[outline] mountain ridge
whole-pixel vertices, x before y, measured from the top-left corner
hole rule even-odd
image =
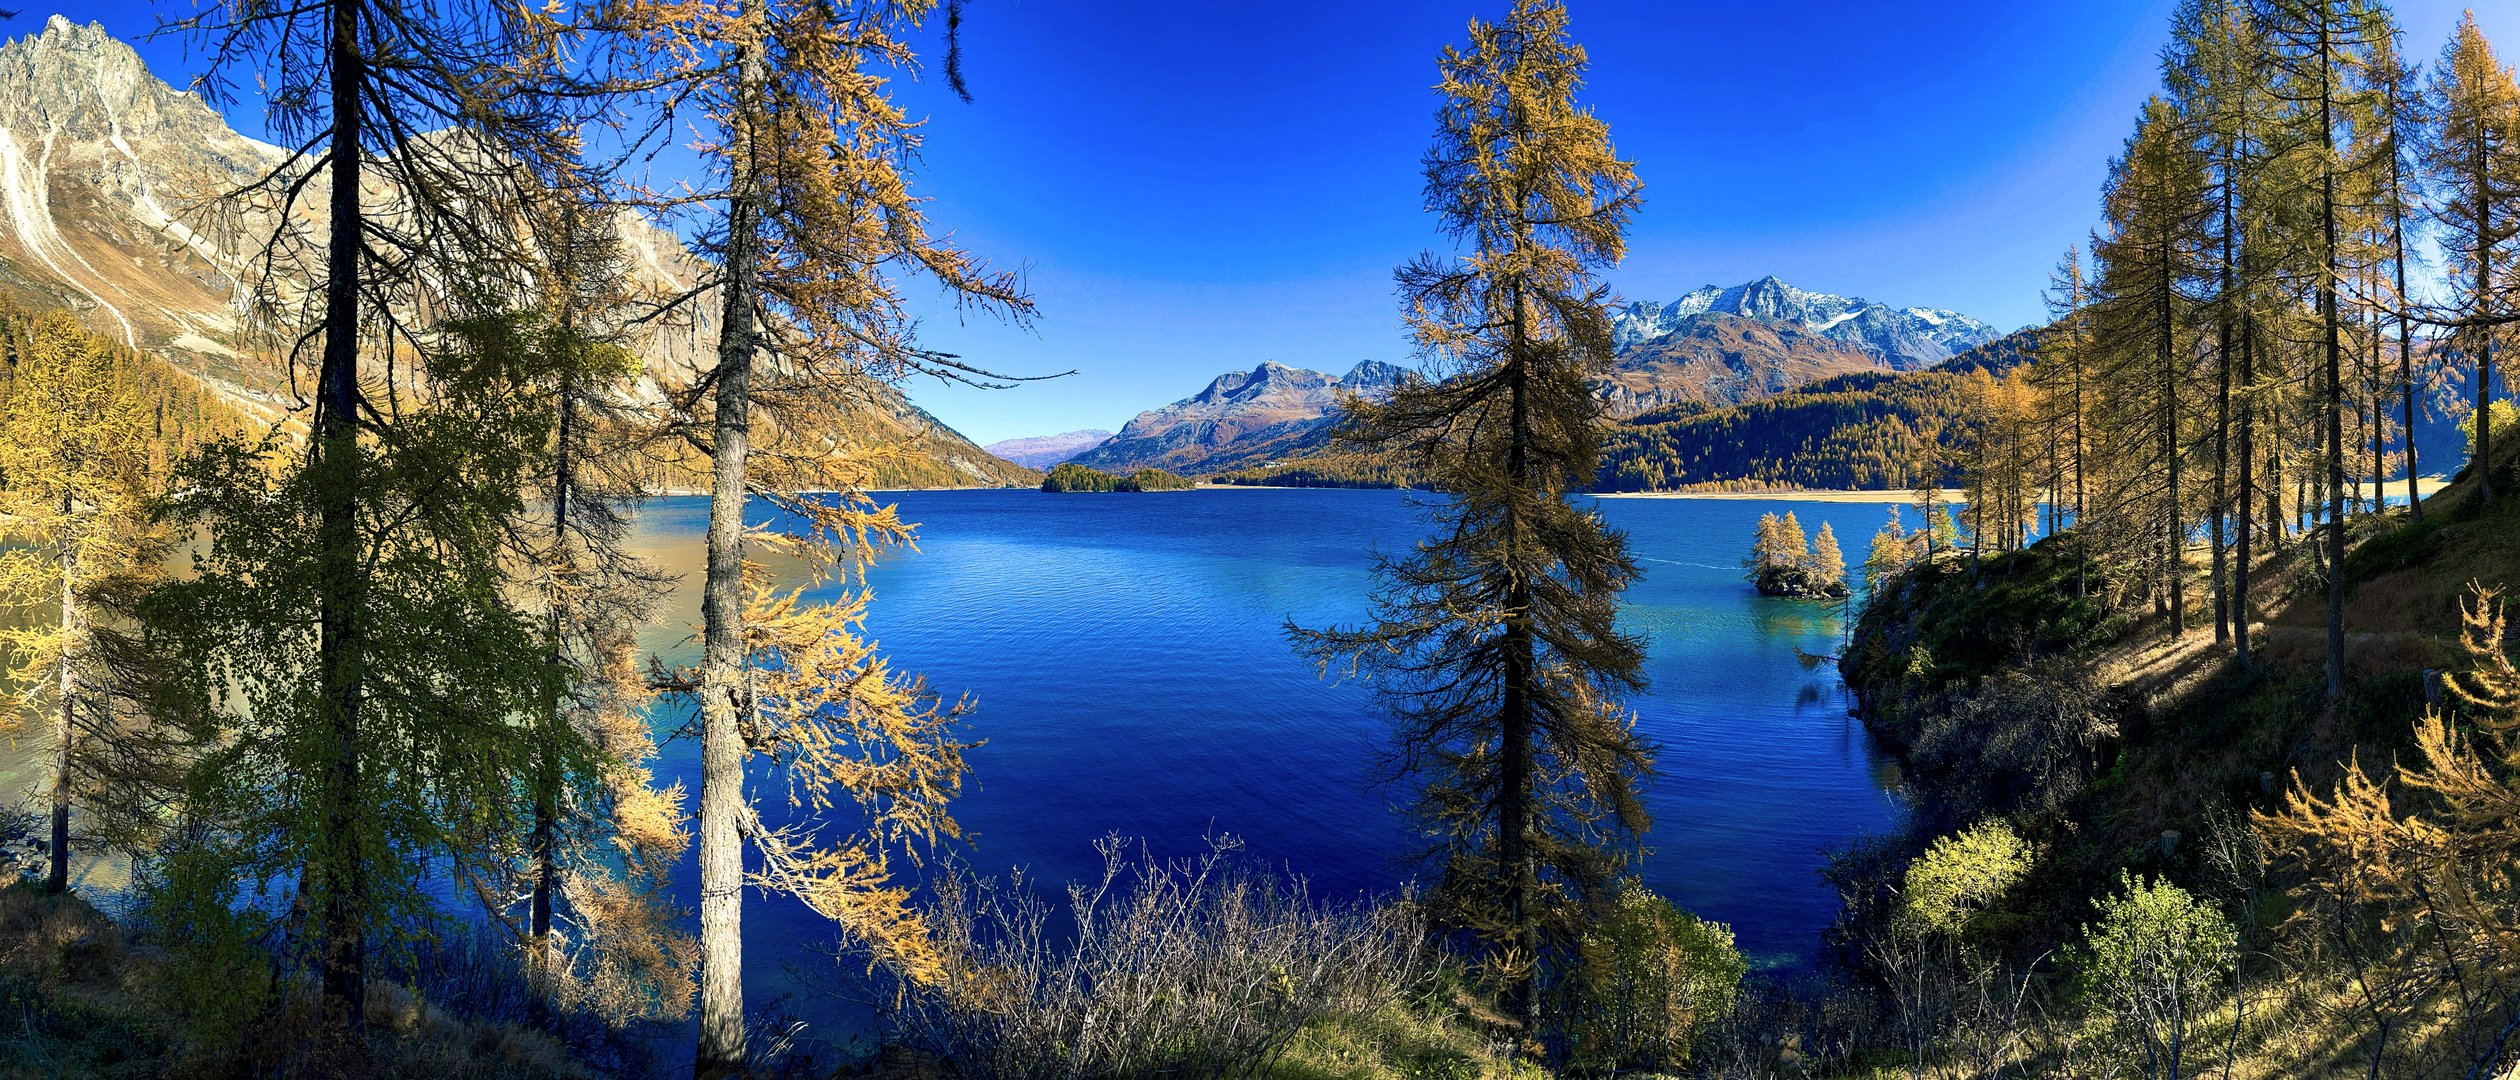
[[[1611,312],[1617,359],[1596,387],[1611,418],[1622,421],[1674,408],[1719,409],[1755,403],[1802,387],[1851,376],[1927,372],[2004,340],[1988,323],[1943,308],[1892,308],[1865,300],[1800,289],[1770,276],[1729,288],[1706,286],[1669,303],[1630,303]],[[1223,372],[1192,396],[1137,414],[1117,435],[1073,460],[1109,472],[1152,466],[1202,476],[1268,467],[1332,451],[1333,412],[1339,392],[1385,392],[1408,373],[1395,365],[1367,360],[1340,377],[1266,360],[1251,370]]]
[[[32,310],[68,307],[93,328],[138,349],[150,350],[222,400],[268,423],[279,423],[303,403],[286,364],[240,342],[242,282],[250,276],[255,237],[269,235],[270,214],[212,199],[282,165],[285,151],[237,133],[205,101],[156,77],[131,47],[94,22],[82,24],[56,13],[39,32],[0,42],[0,276],[0,297]],[[990,455],[909,401],[897,388],[882,384],[835,422],[843,437],[910,448],[878,468],[880,486],[1030,485],[1039,479],[1029,469]],[[691,372],[715,349],[717,305],[702,299],[624,341],[652,373],[637,391],[642,401],[662,401],[653,372]],[[671,234],[630,214],[615,217],[634,286],[671,296],[708,269]],[[305,218],[293,228],[320,228],[323,177],[310,178]]]
[[[1915,307],[1897,308],[1860,298],[1800,289],[1770,275],[1730,288],[1707,284],[1667,303],[1643,301],[1626,304],[1612,312],[1614,347],[1623,353],[1684,330],[1692,320],[1719,314],[1798,326],[1814,335],[1870,352],[1896,369],[1913,370],[1934,365],[2003,335],[1995,326],[1949,309]]]
[[[1248,371],[1230,371],[1217,376],[1195,395],[1136,415],[1109,440],[1071,459],[1077,463],[1109,473],[1152,467],[1189,475],[1210,473],[1303,453],[1325,444],[1340,399],[1349,394],[1379,395],[1398,385],[1408,372],[1394,365],[1369,359],[1361,361],[1340,376],[1266,359]]]
[[[1112,438],[1114,433],[1101,429],[1082,429],[1049,435],[1022,437],[996,441],[981,447],[988,453],[1029,468],[1045,470]]]

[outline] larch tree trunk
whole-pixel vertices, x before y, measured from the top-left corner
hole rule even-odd
[[[1530,905],[1536,882],[1529,841],[1533,776],[1530,685],[1536,670],[1536,650],[1529,613],[1532,593],[1519,572],[1524,552],[1519,519],[1510,516],[1505,543],[1509,577],[1503,633],[1504,669],[1500,732],[1498,823],[1498,862],[1506,877],[1505,903],[1513,942],[1528,966],[1506,993],[1509,1015],[1522,1024],[1526,1038],[1539,1039],[1538,939]],[[1514,291],[1508,351],[1509,417],[1508,482],[1519,491],[1530,483],[1529,357],[1524,301],[1518,287]]]
[[[2344,580],[2341,566],[2345,551],[2345,481],[2343,435],[2342,347],[2337,281],[2342,268],[2337,233],[2337,204],[2332,81],[2334,72],[2332,30],[2323,18],[2320,30],[2320,122],[2322,126],[2321,202],[2324,269],[2317,286],[2325,356],[2326,474],[2328,520],[2325,539],[2327,586],[2327,629],[2326,688],[2329,699],[2341,699],[2345,690]]]
[[[360,832],[360,714],[363,701],[364,593],[356,514],[362,476],[358,430],[359,281],[363,227],[361,200],[365,62],[357,0],[333,0],[331,10],[329,205],[325,329],[314,436],[317,472],[320,683],[332,743],[328,774],[314,787],[323,801],[324,839],[320,852],[322,983],[323,1000],[355,1031],[363,1031],[366,888]]]
[[[2420,523],[2423,513],[2418,485],[2417,422],[2417,389],[2412,369],[2410,316],[2407,311],[2408,297],[2402,191],[2403,181],[2396,155],[2392,153],[2391,176],[2394,209],[2391,218],[2399,372],[2403,417],[2406,481],[2411,519]]]
[[[728,156],[731,175],[711,456],[713,469],[703,604],[702,772],[699,814],[700,962],[696,1080],[740,1075],[745,1063],[745,1027],[742,991],[741,918],[744,749],[739,724],[746,707],[742,569],[749,441],[749,382],[756,344],[754,307],[759,275],[760,180],[754,168],[752,140],[766,74],[758,46],[737,45],[738,86]]]
[[[2492,205],[2493,177],[2485,136],[2480,132],[2472,152],[2474,193],[2475,244],[2474,293],[2480,316],[2487,314],[2492,296]],[[2479,503],[2490,502],[2495,496],[2491,462],[2490,390],[2493,370],[2494,328],[2488,324],[2478,328],[2474,398],[2474,451],[2470,465],[2479,483]]]
[[[565,372],[558,397],[554,450],[553,525],[553,557],[546,612],[549,646],[543,715],[546,737],[538,742],[531,843],[535,869],[530,906],[530,929],[537,961],[548,961],[556,945],[551,933],[558,872],[557,864],[560,770],[555,747],[564,722],[562,677],[567,665],[564,640],[564,598],[567,585],[558,578],[567,555],[570,500],[574,469],[572,447],[574,412],[574,376]]]
[[[2231,317],[2234,282],[2234,226],[2233,157],[2226,142],[2222,156],[2221,213],[2220,311],[2217,315],[2215,454],[2210,513],[2212,550],[2211,582],[2216,643],[2230,641],[2231,607],[2227,573],[2229,555],[2228,542],[2232,370],[2234,336]]]
[[[58,697],[49,785],[50,832],[45,892],[58,895],[68,888],[70,783],[77,695],[76,660],[82,627],[76,599],[77,546],[75,526],[65,528],[59,554],[60,598]],[[69,520],[75,506],[66,492],[61,502],[65,520]]]
[[[2177,295],[2173,272],[2174,248],[2165,234],[2158,257],[2158,287],[2161,291],[2155,355],[2160,368],[2163,417],[2163,443],[2167,472],[2164,574],[2171,636],[2178,639],[2185,633],[2185,522],[2182,515],[2179,392],[2175,370],[2177,351],[2174,304]]]
[[[2252,666],[2249,599],[2254,526],[2252,505],[2254,410],[2250,390],[2255,380],[2255,327],[2253,319],[2243,323],[2240,344],[2242,396],[2238,408],[2235,454],[2238,470],[2234,520],[2236,530],[2230,603],[2236,664],[2244,671]]]

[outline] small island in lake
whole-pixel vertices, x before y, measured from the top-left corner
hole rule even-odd
[[[1824,522],[1816,536],[1808,540],[1794,514],[1789,511],[1781,517],[1772,514],[1761,515],[1752,554],[1746,562],[1747,578],[1761,595],[1803,599],[1837,601],[1849,598],[1843,555],[1830,525]]]
[[[1143,467],[1122,477],[1074,463],[1062,463],[1049,470],[1041,486],[1043,492],[1143,492],[1189,490],[1197,486],[1194,480],[1160,469]]]

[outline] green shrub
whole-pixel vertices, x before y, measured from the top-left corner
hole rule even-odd
[[[2150,1075],[2180,1076],[2193,1027],[2219,1001],[2237,956],[2238,936],[2224,913],[2167,881],[2150,882],[2121,873],[2122,891],[2100,901],[2100,925],[2086,928],[2089,950],[2085,966],[2085,982],[2097,1005],[2136,1043]]]
[[[195,1052],[216,1055],[242,1042],[247,1030],[270,1007],[271,959],[255,942],[267,932],[269,918],[252,905],[239,903],[237,880],[225,861],[186,849],[163,857],[140,882],[141,914],[147,936],[165,947],[168,959],[165,977],[153,988],[160,1009],[179,1020],[180,1036]]]
[[[2520,433],[2520,407],[2507,400],[2490,401],[2488,410],[2492,418],[2491,433],[2496,446],[2508,446],[2516,433]],[[2457,423],[2469,458],[2474,458],[2476,443],[2475,413],[2471,412]]]
[[[1747,967],[1729,927],[1699,918],[1632,883],[1580,944],[1573,988],[1571,1069],[1581,1073],[1607,1074],[1633,1068],[1675,1068],[1686,1064],[1698,1034],[1731,1009]]]
[[[1901,915],[1917,924],[1915,929],[1956,938],[1970,931],[1981,917],[2032,870],[2032,850],[2008,824],[1999,819],[1981,822],[1957,834],[1938,839],[1909,866],[1903,882]]]

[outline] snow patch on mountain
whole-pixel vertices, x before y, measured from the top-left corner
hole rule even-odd
[[[1891,366],[1906,369],[1928,367],[2001,335],[1994,326],[1952,310],[1918,307],[1894,308],[1864,299],[1804,290],[1770,276],[1734,287],[1703,286],[1667,303],[1644,301],[1629,304],[1612,312],[1614,345],[1622,352],[1668,339],[1704,315],[1721,314],[1797,326],[1819,336],[1864,349]]]
[[[1087,429],[1051,435],[1016,438],[990,443],[982,448],[989,453],[1029,468],[1047,469],[1104,443],[1112,437],[1112,432],[1098,429]]]

